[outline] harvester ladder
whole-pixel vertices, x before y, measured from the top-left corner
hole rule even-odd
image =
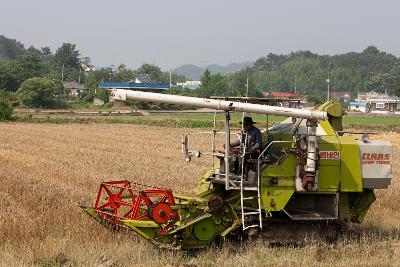
[[[241,209],[241,215],[243,230],[245,230],[249,228],[258,227],[262,228],[262,214],[260,194],[260,181],[258,178],[256,186],[246,187],[242,178],[240,185],[240,189]],[[258,193],[250,196],[245,196],[245,192],[256,192]],[[254,200],[256,200],[256,207],[254,207]],[[247,225],[248,221],[252,222]],[[251,220],[248,220],[249,217]]]
[[[252,185],[248,186],[245,185],[244,176],[244,168],[246,157],[245,157],[247,145],[247,136],[246,136],[244,145],[243,149],[243,153],[241,157],[242,162],[241,166],[242,170],[241,171],[240,190],[241,210],[242,224],[243,230],[250,228],[258,227],[262,228],[262,213],[260,195],[260,176],[257,172],[257,181],[256,185]],[[244,196],[246,191],[257,191],[257,195],[248,196]],[[257,206],[255,208],[247,206],[246,203],[254,203],[254,199],[256,199]],[[248,221],[252,222],[250,224],[246,224],[247,220]],[[256,165],[259,166],[258,162],[259,158]],[[251,218],[249,221],[247,218]]]

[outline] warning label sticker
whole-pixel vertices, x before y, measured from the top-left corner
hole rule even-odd
[[[327,159],[336,160],[340,160],[340,151],[320,151],[319,154],[320,159]]]

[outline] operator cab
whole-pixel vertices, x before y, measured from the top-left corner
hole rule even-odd
[[[266,166],[277,162],[282,156],[281,147],[274,145],[277,142],[273,140],[273,136],[269,133],[268,126],[266,130],[261,132],[257,129],[259,132],[261,140],[259,146],[252,150],[252,136],[246,133],[244,127],[237,132],[231,131],[230,113],[225,111],[225,131],[218,131],[214,128],[211,132],[205,132],[184,134],[182,138],[182,148],[186,161],[190,161],[192,157],[199,157],[202,155],[208,155],[212,156],[213,173],[210,178],[213,184],[225,185],[225,190],[236,189],[248,189],[253,190],[259,188],[259,177],[258,173]],[[192,142],[200,135],[206,136],[200,140],[200,144],[192,148]],[[204,151],[206,142],[211,144],[211,151]],[[255,123],[248,117],[243,117],[242,122],[249,122]],[[280,141],[277,143],[291,143],[291,141]],[[224,146],[224,151],[220,151],[221,146]],[[245,123],[241,125],[248,127]]]

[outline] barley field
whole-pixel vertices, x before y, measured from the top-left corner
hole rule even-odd
[[[186,193],[195,187],[196,182],[209,167],[211,158],[204,157],[187,163],[183,161],[180,145],[181,134],[193,130],[122,124],[63,124],[1,123],[0,131],[0,266],[214,266],[367,266],[400,266],[400,211],[399,152],[400,140],[397,134],[387,133],[387,137],[395,146],[394,178],[389,190],[376,190],[377,199],[368,214],[365,223],[359,226],[353,226],[334,245],[322,242],[303,245],[270,246],[261,240],[254,240],[240,245],[227,243],[220,249],[214,248],[190,254],[180,251],[167,251],[158,249],[132,234],[110,232],[83,213],[78,205],[93,204],[100,181],[126,179],[143,183],[165,186]]]

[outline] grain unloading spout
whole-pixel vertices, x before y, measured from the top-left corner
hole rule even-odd
[[[221,100],[209,99],[174,95],[127,90],[121,89],[116,89],[112,91],[112,96],[111,100],[121,100],[119,101],[133,100],[143,102],[161,103],[202,108],[208,108],[216,110],[253,113],[258,114],[283,116],[316,120],[327,120],[327,113],[323,111],[289,108],[264,105]]]

